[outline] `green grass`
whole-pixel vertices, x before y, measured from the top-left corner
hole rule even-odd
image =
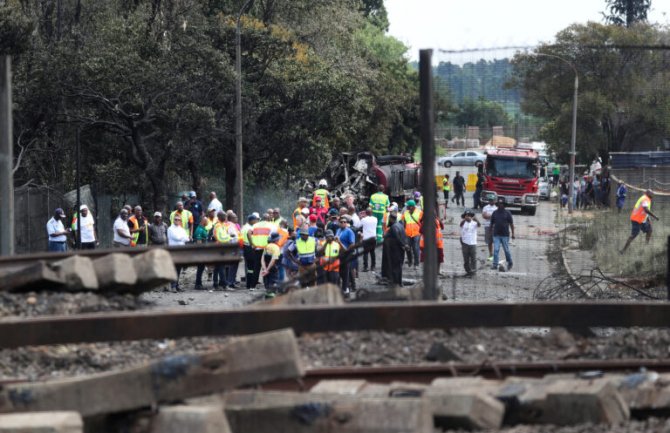
[[[670,210],[656,209],[656,214],[661,220],[652,222],[653,232],[649,245],[645,241],[645,233],[640,233],[633,241],[628,249],[623,255],[619,254],[631,232],[630,215],[630,209],[626,209],[620,214],[615,210],[597,210],[592,212],[592,218],[573,218],[570,223],[583,225],[579,232],[580,248],[593,251],[595,260],[599,267],[604,271],[620,277],[638,277],[656,279],[664,279],[667,268],[667,240],[670,233],[670,225],[666,223],[670,217]]]

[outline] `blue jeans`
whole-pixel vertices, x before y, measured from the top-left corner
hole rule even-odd
[[[494,243],[493,262],[493,268],[497,268],[499,263],[499,249],[502,243],[503,250],[508,264],[512,264],[512,258],[509,247],[509,236],[494,236],[493,239]]]
[[[64,241],[61,242],[49,241],[48,246],[48,251],[51,252],[65,252],[67,249],[67,243]]]

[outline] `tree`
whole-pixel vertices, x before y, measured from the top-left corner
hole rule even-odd
[[[632,28],[591,23],[584,25],[573,25],[558,33],[555,44],[541,46],[534,52],[516,55],[513,60],[515,72],[508,85],[520,90],[523,96],[522,110],[547,121],[542,130],[542,136],[559,155],[566,156],[571,137],[574,72],[565,62],[569,62],[577,68],[580,78],[577,141],[578,158],[588,163],[594,156],[601,156],[606,164],[610,151],[630,151],[638,149],[655,149],[670,132],[670,123],[666,122],[670,103],[670,87],[666,84],[669,77],[667,65],[669,58],[665,52],[621,47],[659,44],[670,36],[667,30],[647,25],[639,25]],[[536,53],[561,57],[563,61]]]
[[[494,126],[501,126],[509,124],[511,121],[508,115],[500,104],[481,98],[477,100],[466,99],[458,108],[454,116],[454,122],[456,125],[471,126],[478,126],[484,128],[491,128]]]
[[[606,0],[609,12],[609,14],[605,13],[603,14],[605,18],[606,22],[616,25],[630,27],[635,23],[646,21],[648,11],[651,6],[651,0]]]

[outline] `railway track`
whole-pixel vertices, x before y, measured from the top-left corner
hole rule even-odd
[[[550,374],[573,374],[579,377],[589,378],[598,377],[607,373],[615,373],[628,374],[638,372],[642,369],[663,373],[670,372],[670,359],[629,359],[627,360],[590,360],[526,362],[488,362],[476,364],[470,363],[450,363],[435,365],[360,366],[356,367],[332,367],[307,369],[303,378],[299,381],[291,380],[277,381],[264,385],[263,389],[299,391],[308,390],[321,380],[363,380],[368,382],[381,383],[401,382],[430,384],[435,378],[454,377],[481,377],[489,379],[504,379],[508,377],[517,377],[540,378]]]
[[[501,303],[453,303],[418,302],[414,303],[366,303],[331,306],[316,305],[257,307],[236,309],[194,311],[162,311],[122,312],[6,319],[0,320],[0,349],[36,345],[122,341],[208,336],[243,335],[264,332],[290,327],[297,333],[311,333],[368,330],[395,331],[405,329],[435,329],[489,327],[549,327],[558,326],[578,328],[593,327],[670,327],[670,304],[657,302],[585,302],[581,303],[553,302],[509,304]]]
[[[153,248],[164,248],[170,253],[175,265],[185,266],[201,264],[208,264],[238,262],[242,257],[240,248],[236,245],[225,246],[210,244],[206,245],[193,245],[166,247],[149,247]],[[39,261],[54,262],[76,255],[86,256],[93,259],[114,253],[122,253],[132,256],[146,252],[148,248],[128,248],[97,249],[93,250],[77,250],[60,253],[40,253],[0,257],[0,276],[29,267]]]

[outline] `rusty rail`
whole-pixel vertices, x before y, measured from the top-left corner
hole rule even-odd
[[[580,303],[558,302],[509,304],[499,303],[450,303],[420,302],[411,304],[377,303],[350,304],[339,306],[290,306],[198,311],[163,311],[104,313],[69,316],[48,316],[29,318],[16,318],[0,320],[0,348],[11,348],[20,346],[115,341],[251,334],[284,328],[293,328],[296,333],[308,333],[368,330],[432,329],[486,327],[549,327],[553,326],[586,327],[670,327],[670,303],[655,302],[614,303],[610,302],[588,302]]]
[[[243,257],[240,248],[236,245],[225,246],[211,244],[207,245],[193,245],[166,247],[162,247],[170,252],[176,265],[188,265],[238,262]],[[121,248],[86,250],[77,250],[60,253],[39,253],[4,257],[0,257],[0,275],[23,269],[39,261],[54,262],[75,255],[81,255],[94,259],[112,253],[122,253],[130,255],[136,255],[147,251],[147,248],[137,248],[127,247]],[[162,248],[160,247],[149,247],[153,248]]]
[[[559,373],[568,374],[587,374],[593,376],[606,373],[629,373],[638,372],[642,368],[661,373],[670,372],[670,359],[626,359],[624,360],[581,360],[559,361],[458,363],[405,365],[328,367],[307,369],[304,377],[299,380],[287,380],[277,381],[263,385],[263,389],[282,390],[308,390],[321,380],[362,380],[377,383],[405,382],[430,384],[435,378],[454,377],[483,377],[489,379],[503,379],[511,376],[522,377],[540,378],[546,375]]]

